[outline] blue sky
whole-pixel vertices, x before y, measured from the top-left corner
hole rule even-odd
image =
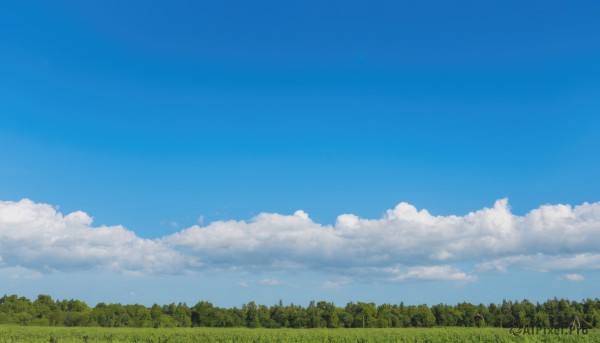
[[[595,1],[418,1],[285,1],[151,2],[11,1],[0,4],[0,237],[1,292],[33,296],[38,293],[95,301],[152,302],[211,300],[230,307],[252,299],[269,304],[280,300],[303,303],[312,299],[418,303],[499,301],[508,298],[592,297],[599,283],[600,167],[600,5]],[[169,296],[162,291],[169,286],[183,288]]]

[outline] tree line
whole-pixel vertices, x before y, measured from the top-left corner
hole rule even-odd
[[[54,300],[48,295],[39,295],[34,301],[15,295],[4,295],[0,300],[0,324],[9,324],[47,326],[152,327],[219,327],[280,328],[379,328],[397,327],[472,326],[509,327],[514,324],[547,327],[568,327],[577,316],[589,327],[597,327],[600,322],[600,299],[587,299],[580,302],[554,298],[544,302],[514,301],[503,300],[501,304],[475,305],[465,302],[454,305],[440,304],[430,306],[426,305],[384,304],[378,306],[374,303],[358,302],[347,303],[345,307],[337,307],[331,302],[321,301],[317,302],[311,301],[307,307],[292,304],[284,305],[280,302],[273,306],[259,305],[252,301],[240,307],[226,308],[217,307],[206,301],[201,301],[191,307],[184,303],[161,305],[155,304],[150,307],[137,304],[113,304],[99,303],[92,308],[81,300]]]

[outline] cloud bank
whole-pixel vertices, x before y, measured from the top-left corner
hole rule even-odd
[[[190,273],[211,269],[231,269],[256,271],[297,269],[324,271],[344,276],[385,279],[391,281],[420,280],[477,281],[475,273],[504,272],[514,268],[544,272],[558,271],[575,275],[575,271],[600,270],[600,203],[584,203],[578,206],[562,205],[543,205],[522,216],[512,214],[506,199],[497,200],[494,206],[463,215],[437,216],[404,202],[389,210],[379,219],[365,219],[352,214],[340,214],[333,226],[316,223],[302,210],[291,215],[263,213],[247,221],[215,221],[204,226],[196,225],[159,239],[145,239],[121,226],[93,226],[92,217],[79,211],[63,215],[52,206],[25,199],[18,202],[0,201],[0,267],[22,267],[41,272],[88,270],[104,270],[150,274],[165,273]],[[462,271],[460,266],[473,266],[472,270]]]
[[[54,270],[69,271],[93,269],[146,273],[178,273],[194,260],[188,256],[184,256],[157,240],[143,239],[121,226],[92,226],[92,218],[84,212],[79,211],[64,215],[48,204],[38,204],[26,199],[18,202],[0,202],[0,267],[23,267],[39,271],[50,271]]]

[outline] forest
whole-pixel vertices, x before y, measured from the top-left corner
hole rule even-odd
[[[600,299],[586,299],[580,302],[563,299],[549,299],[542,303],[533,303],[527,300],[475,305],[465,302],[454,305],[440,304],[430,306],[426,305],[384,304],[379,305],[363,302],[349,302],[344,308],[327,301],[312,302],[306,307],[292,304],[284,305],[281,301],[273,306],[259,305],[252,301],[240,307],[221,308],[203,300],[190,307],[184,303],[161,305],[155,304],[150,307],[137,304],[113,304],[99,303],[92,308],[81,300],[54,300],[48,295],[40,295],[33,301],[25,297],[4,295],[0,300],[0,324],[10,324],[38,326],[79,326],[160,328],[165,327],[237,327],[260,328],[370,328],[447,326],[470,327],[478,326],[506,328],[512,325],[564,328],[568,327],[575,318],[579,318],[583,326],[590,328],[597,327],[600,322]]]

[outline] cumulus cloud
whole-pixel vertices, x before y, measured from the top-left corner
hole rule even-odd
[[[352,214],[341,214],[332,226],[315,223],[301,210],[291,215],[261,214],[249,221],[218,221],[203,227],[194,226],[164,238],[165,243],[183,250],[187,253],[214,264],[231,264],[265,268],[280,265],[302,268],[326,268],[341,269],[360,268],[385,270],[396,265],[440,267],[463,261],[478,263],[478,270],[505,270],[510,266],[524,265],[528,268],[541,270],[596,269],[600,267],[596,256],[600,249],[600,203],[586,203],[573,207],[566,205],[544,205],[523,216],[512,215],[506,199],[500,199],[494,206],[460,216],[433,216],[426,210],[418,210],[408,203],[401,203],[378,219],[364,219]]]
[[[179,272],[194,261],[189,256],[185,258],[180,254],[157,240],[143,239],[121,226],[92,226],[92,218],[84,212],[79,211],[64,215],[48,204],[38,204],[26,199],[18,202],[0,202],[0,253],[2,265],[10,267],[19,266],[34,270],[45,271],[60,270],[67,271],[91,269],[98,269],[125,272],[160,273]]]
[[[475,265],[476,272],[505,271],[515,268],[544,272],[548,271],[569,272],[600,269],[600,203],[584,203],[578,206],[562,205],[544,205],[520,217],[512,213],[506,199],[500,199],[490,208],[486,208],[463,215],[437,216],[404,202],[387,211],[379,219],[365,219],[352,214],[339,215],[334,225],[322,225],[311,220],[307,213],[300,210],[291,215],[264,212],[249,220],[212,222],[205,225],[196,225],[159,239],[143,239],[121,226],[93,226],[91,217],[82,211],[63,215],[49,205],[25,200],[17,202],[0,202],[0,265],[25,267],[36,270],[73,270],[93,268],[141,273],[177,273],[207,269],[283,270],[306,269],[330,272],[335,276],[372,277],[395,281],[420,280],[476,281],[473,271],[462,271],[456,266]]]

